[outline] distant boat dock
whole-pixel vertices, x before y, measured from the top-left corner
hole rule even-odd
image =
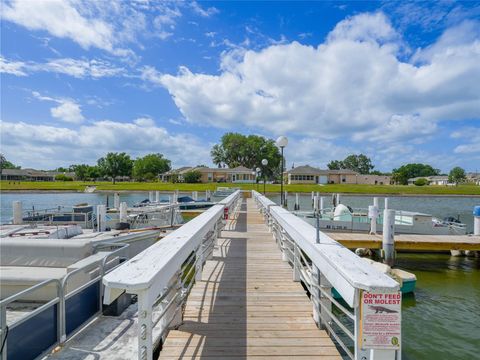
[[[480,251],[480,236],[476,235],[443,235],[395,234],[394,239],[395,249],[403,251],[450,251],[454,250],[473,251]],[[350,249],[364,248],[373,249],[382,249],[382,244],[383,236],[364,233],[346,232],[327,232],[328,236]]]

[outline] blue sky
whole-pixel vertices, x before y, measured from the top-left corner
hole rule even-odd
[[[323,167],[332,159],[342,159],[350,153],[364,153],[371,157],[377,169],[387,171],[408,162],[424,162],[446,171],[458,165],[469,171],[480,170],[480,2],[247,2],[195,2],[48,0],[1,0],[1,150],[9,160],[24,167],[51,168],[78,163],[93,163],[108,151],[125,151],[135,157],[154,152],[161,152],[172,161],[174,166],[210,164],[209,150],[227,130],[273,138],[285,134],[290,140],[286,150],[288,165],[308,164]]]

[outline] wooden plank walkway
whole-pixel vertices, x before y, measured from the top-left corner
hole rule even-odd
[[[326,332],[317,328],[312,317],[312,306],[302,286],[298,283],[292,281],[292,268],[281,260],[281,253],[266,226],[252,199],[245,199],[237,220],[230,222],[231,231],[223,231],[211,260],[207,261],[204,268],[201,281],[195,284],[188,298],[184,315],[184,324],[177,330],[171,330],[160,354],[160,359],[248,359],[293,359],[341,359],[341,356]]]
[[[395,246],[396,250],[436,251],[461,250],[480,250],[480,236],[466,235],[431,235],[409,234],[395,234]],[[359,248],[382,249],[382,235],[370,235],[365,233],[345,232],[333,232],[323,231],[333,239],[341,243],[346,247],[352,249]]]

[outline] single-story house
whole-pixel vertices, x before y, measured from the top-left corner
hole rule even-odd
[[[284,178],[287,184],[328,184],[328,176],[329,174],[327,170],[323,170],[309,166],[308,164],[303,166],[299,166],[285,172]]]
[[[31,169],[3,169],[1,172],[1,180],[12,181],[55,181],[55,177],[60,174],[64,174],[69,177],[75,178],[75,173],[67,173],[51,171],[46,171]]]
[[[476,185],[480,185],[480,173],[474,172],[476,173],[470,172],[472,173],[467,173],[467,182],[472,183]]]
[[[415,185],[415,182],[419,179],[424,178],[428,181],[428,185],[449,185],[448,176],[443,176],[439,175],[441,176],[433,176],[419,177],[411,178],[407,180],[408,185]]]
[[[346,169],[338,170],[323,170],[307,165],[292,168],[284,173],[284,178],[287,184],[373,184],[390,184],[391,179],[390,176],[379,175],[361,174],[355,171]]]
[[[171,182],[175,181],[182,182],[184,181],[184,174],[190,171],[197,171],[201,173],[201,177],[200,181],[203,183],[219,182],[244,183],[255,183],[256,175],[253,170],[242,166],[240,166],[233,168],[220,168],[198,167],[183,167],[178,169],[172,170],[160,175],[161,181],[167,182]]]

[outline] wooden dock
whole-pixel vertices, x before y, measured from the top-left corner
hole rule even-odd
[[[318,329],[312,318],[312,305],[300,283],[292,281],[292,268],[281,260],[281,253],[266,226],[252,199],[244,199],[238,219],[230,224],[230,230],[223,232],[214,251],[212,259],[206,262],[201,280],[195,284],[188,298],[184,315],[184,322],[179,329],[170,331],[160,354],[160,359],[226,359],[260,359],[264,358],[275,359],[341,359],[339,352],[326,332]]]
[[[469,250],[480,251],[480,236],[466,235],[429,235],[407,234],[395,234],[395,250],[423,251],[438,251],[461,250]],[[382,235],[372,235],[364,233],[346,232],[325,232],[328,236],[344,245],[346,247],[352,249],[359,248],[382,249]]]

